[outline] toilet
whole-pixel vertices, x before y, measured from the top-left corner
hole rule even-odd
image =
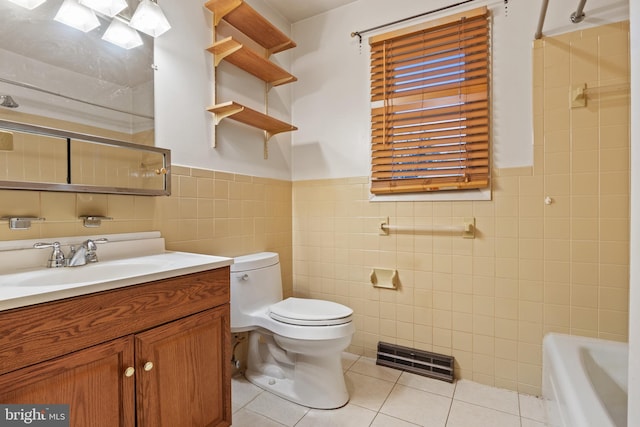
[[[283,300],[279,255],[271,251],[236,257],[231,267],[231,333],[249,331],[246,377],[250,382],[285,399],[311,408],[332,409],[345,405],[349,399],[341,363],[341,354],[349,345],[355,329],[352,319],[353,310],[343,305],[328,301],[313,299],[289,298]]]

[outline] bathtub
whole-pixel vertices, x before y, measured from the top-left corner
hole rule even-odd
[[[551,333],[545,336],[543,343],[543,381],[542,390],[546,408],[548,425],[552,427],[627,427],[627,400],[628,344],[605,340]]]

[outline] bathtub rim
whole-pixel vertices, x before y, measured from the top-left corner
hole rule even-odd
[[[605,427],[617,427],[612,420],[606,408],[598,396],[582,362],[580,352],[582,348],[602,348],[603,344],[610,348],[625,352],[628,360],[628,343],[588,337],[570,335],[558,333],[548,333],[543,339],[543,396],[545,400],[555,400],[549,394],[554,392],[547,389],[547,376],[552,375],[556,380],[552,381],[554,387],[564,401],[555,403],[565,407],[571,417],[571,425],[580,426],[591,425]]]

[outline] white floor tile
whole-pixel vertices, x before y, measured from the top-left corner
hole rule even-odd
[[[364,407],[375,411],[379,410],[394,386],[394,383],[354,372],[346,372],[345,379],[350,398],[349,403]]]
[[[414,427],[418,426],[418,425],[389,416],[381,413],[378,414],[371,425],[371,427]]]
[[[446,422],[451,402],[451,399],[443,396],[419,390],[401,385],[396,385],[379,412],[416,424],[429,427],[444,427]]]
[[[484,407],[460,401],[454,399],[452,405],[446,426],[447,427],[520,427],[520,417],[515,415]]]
[[[534,396],[519,394],[520,414],[522,417],[542,422],[546,422],[546,414],[544,404],[544,400],[540,398]]]
[[[343,371],[345,371],[349,369],[360,357],[361,356],[352,353],[344,352],[343,351],[341,359]]]
[[[520,416],[519,407],[518,393],[513,391],[492,387],[467,380],[460,380],[456,382],[456,387],[454,395],[454,399],[505,412]]]
[[[232,386],[233,427],[413,427],[417,426],[436,427],[506,427],[546,427],[544,401],[538,398],[463,380],[452,384],[376,365],[375,360],[343,353],[343,366],[347,366],[345,376],[350,395],[350,403],[344,407],[334,410],[317,410],[298,405],[276,396],[250,383],[242,376],[233,377]]]
[[[295,427],[368,427],[376,416],[376,412],[352,404],[348,404],[344,407],[332,410],[323,410],[311,409]]]
[[[402,372],[398,370],[383,366],[376,365],[375,360],[376,359],[361,357],[353,364],[349,370],[355,372],[388,381],[395,382],[400,376]]]
[[[264,391],[251,383],[242,376],[233,376],[232,383],[232,405],[235,410],[244,406],[258,395]]]
[[[547,427],[547,424],[542,422],[537,421],[525,418],[521,418],[521,427]]]
[[[400,384],[425,391],[449,397],[453,397],[455,387],[455,383],[449,383],[444,381],[426,377],[406,372],[403,372],[398,380],[398,384]]]
[[[267,418],[263,416],[252,412],[243,408],[238,411],[232,415],[232,427],[283,427],[283,425]]]
[[[287,426],[292,427],[307,413],[309,409],[303,406],[293,403],[268,392],[263,392],[246,405],[246,408],[253,412],[257,413]]]

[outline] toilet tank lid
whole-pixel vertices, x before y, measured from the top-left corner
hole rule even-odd
[[[231,266],[231,272],[245,271],[268,267],[277,264],[279,261],[279,257],[277,253],[271,252],[260,252],[262,253],[257,253],[240,256],[234,258],[234,262]]]

